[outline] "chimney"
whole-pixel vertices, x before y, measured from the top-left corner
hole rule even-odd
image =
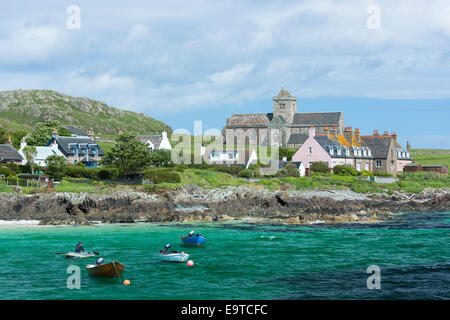
[[[355,130],[354,135],[358,142],[359,144],[360,142],[360,133],[359,128],[355,128]]]
[[[383,136],[388,136],[389,135],[388,131],[385,130],[383,133]]]
[[[394,131],[392,135],[392,136],[394,143],[397,143],[397,135]]]
[[[11,136],[8,136],[8,143],[11,147],[13,144],[11,138]]]
[[[315,128],[314,127],[310,127],[309,130],[309,137],[314,137],[315,135]]]
[[[337,138],[337,128],[336,127],[332,127],[331,134],[334,138]]]
[[[328,136],[329,132],[329,131],[328,127],[324,127],[323,131],[326,136]]]
[[[379,136],[379,134],[378,130],[374,130],[373,135],[374,136]]]
[[[167,137],[167,132],[165,131],[163,131],[161,135],[163,139],[166,139]]]
[[[90,128],[88,133],[91,140],[95,140],[94,132],[92,128]]]
[[[352,127],[346,127],[344,133],[344,135],[346,139],[349,143],[351,145],[352,145],[352,141],[353,133]]]
[[[54,127],[52,136],[56,138],[57,140],[59,138],[58,131],[57,133],[57,128],[55,128]]]

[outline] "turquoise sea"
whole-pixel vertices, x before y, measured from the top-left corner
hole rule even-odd
[[[370,224],[317,224],[304,226],[257,224],[248,222],[143,224],[81,226],[0,226],[0,299],[450,299],[450,212],[442,213],[408,213],[386,222]],[[124,286],[120,280],[89,278],[84,266],[95,261],[97,257],[78,260],[70,260],[54,253],[72,251],[77,241],[83,241],[85,249],[99,252],[106,262],[116,260],[127,266],[121,278],[131,280],[131,286]],[[172,248],[187,251],[196,265],[190,267],[185,264],[161,262],[156,253],[167,243],[172,243]],[[209,240],[204,248],[183,248],[179,238],[191,230],[204,234]],[[381,271],[381,289],[368,290],[366,282],[368,277],[367,267],[371,265],[378,265]],[[81,289],[67,289],[67,269],[71,264],[81,267]]]

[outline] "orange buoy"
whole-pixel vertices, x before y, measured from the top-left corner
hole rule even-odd
[[[123,285],[129,285],[132,283],[128,280],[124,280]]]
[[[187,263],[188,266],[193,266],[194,264],[195,263],[191,260],[190,259]]]

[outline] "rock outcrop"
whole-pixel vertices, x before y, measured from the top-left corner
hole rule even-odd
[[[53,224],[88,223],[95,221],[110,223],[131,223],[136,221],[159,222],[188,221],[221,221],[239,218],[250,217],[255,219],[291,223],[308,223],[318,221],[338,223],[343,222],[368,222],[389,218],[392,212],[433,211],[450,211],[450,189],[427,189],[419,194],[360,194],[345,190],[323,191],[299,191],[295,190],[273,191],[257,186],[228,187],[217,189],[203,189],[194,184],[179,188],[154,194],[125,190],[104,194],[76,193],[58,193],[23,195],[0,194],[0,220],[40,220],[44,223]]]

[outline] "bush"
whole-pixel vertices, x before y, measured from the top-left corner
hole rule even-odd
[[[253,177],[253,171],[246,168],[245,168],[237,175],[240,177],[245,178],[249,178]]]
[[[372,177],[374,176],[373,173],[367,170],[363,170],[360,174],[360,176],[365,177],[369,176]]]
[[[181,179],[178,173],[172,171],[162,170],[150,170],[145,173],[144,177],[145,179],[149,179],[152,183],[156,184],[165,183],[180,183]]]
[[[337,165],[333,168],[333,172],[338,175],[343,176],[357,176],[358,174],[358,172],[353,166],[349,165]]]
[[[325,162],[313,162],[310,167],[311,171],[315,172],[316,173],[328,173],[330,172],[330,168],[328,166]]]
[[[16,173],[9,168],[7,167],[0,167],[0,175],[4,175],[6,177],[11,176],[15,174]]]
[[[374,176],[378,176],[385,177],[391,176],[393,175],[389,173],[384,171],[377,171],[373,173]]]
[[[245,168],[246,167],[235,165],[231,165],[229,166],[226,165],[222,166],[216,166],[214,169],[215,171],[227,173],[234,176],[238,176],[240,172],[242,172]]]
[[[284,168],[277,173],[277,176],[286,177],[300,177],[300,175],[299,171],[295,165],[291,164],[287,164]]]

